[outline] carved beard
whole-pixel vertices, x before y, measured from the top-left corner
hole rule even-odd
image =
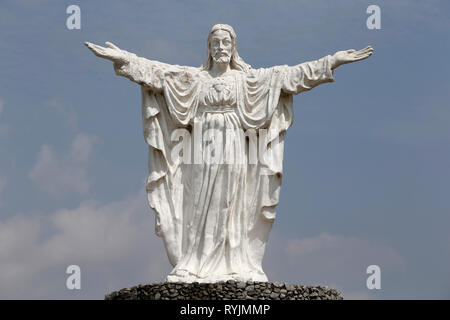
[[[230,56],[227,54],[222,55],[218,56],[219,57],[213,56],[213,58],[214,62],[219,63],[229,63],[230,61]]]

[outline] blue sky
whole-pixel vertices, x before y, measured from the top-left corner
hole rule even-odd
[[[51,299],[102,299],[106,292],[142,283],[162,281],[171,270],[161,240],[154,235],[154,215],[146,204],[144,183],[147,173],[147,148],[142,135],[139,86],[115,75],[111,63],[97,58],[83,44],[84,40],[99,44],[110,41],[122,48],[148,58],[174,64],[198,66],[205,60],[207,34],[212,25],[223,22],[232,25],[237,33],[240,56],[255,68],[286,64],[292,65],[322,57],[340,50],[372,46],[375,54],[366,61],[343,66],[335,71],[335,81],[294,97],[294,123],[287,133],[284,161],[284,176],[277,216],[262,265],[270,280],[302,284],[321,284],[336,287],[348,298],[391,299],[450,298],[450,170],[450,131],[449,28],[449,1],[226,1],[93,1],[5,0],[0,3],[0,259],[0,298]],[[69,291],[65,287],[65,268],[71,264],[80,265],[82,274],[82,290]],[[366,289],[366,267],[372,264],[381,266],[382,290]],[[66,9],[71,3],[81,6],[81,30],[68,30]],[[366,8],[373,3],[381,7],[381,30],[368,30]]]

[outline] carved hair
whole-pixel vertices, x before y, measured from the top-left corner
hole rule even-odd
[[[207,43],[207,58],[201,67],[202,70],[209,70],[212,65],[212,60],[210,48],[210,44],[212,36],[216,31],[221,30],[228,32],[231,38],[233,47],[230,62],[230,68],[245,72],[249,72],[251,68],[250,64],[245,63],[243,59],[238,55],[237,46],[237,41],[235,32],[231,26],[226,24],[217,24],[212,27],[208,36]]]

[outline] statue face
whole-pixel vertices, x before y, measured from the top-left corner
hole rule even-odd
[[[232,42],[230,35],[227,31],[222,30],[218,30],[212,34],[210,44],[210,48],[211,56],[214,62],[219,63],[230,63],[232,52],[233,47]]]

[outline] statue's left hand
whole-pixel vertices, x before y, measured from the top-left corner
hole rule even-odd
[[[332,69],[334,69],[340,65],[358,61],[365,59],[372,55],[373,51],[373,49],[370,45],[365,48],[357,51],[353,49],[341,51],[336,52],[332,57]]]
[[[102,47],[93,43],[85,42],[85,45],[97,56],[106,59],[110,60],[116,63],[122,63],[126,62],[126,52],[120,49],[120,48],[109,42],[105,43],[107,47]]]

